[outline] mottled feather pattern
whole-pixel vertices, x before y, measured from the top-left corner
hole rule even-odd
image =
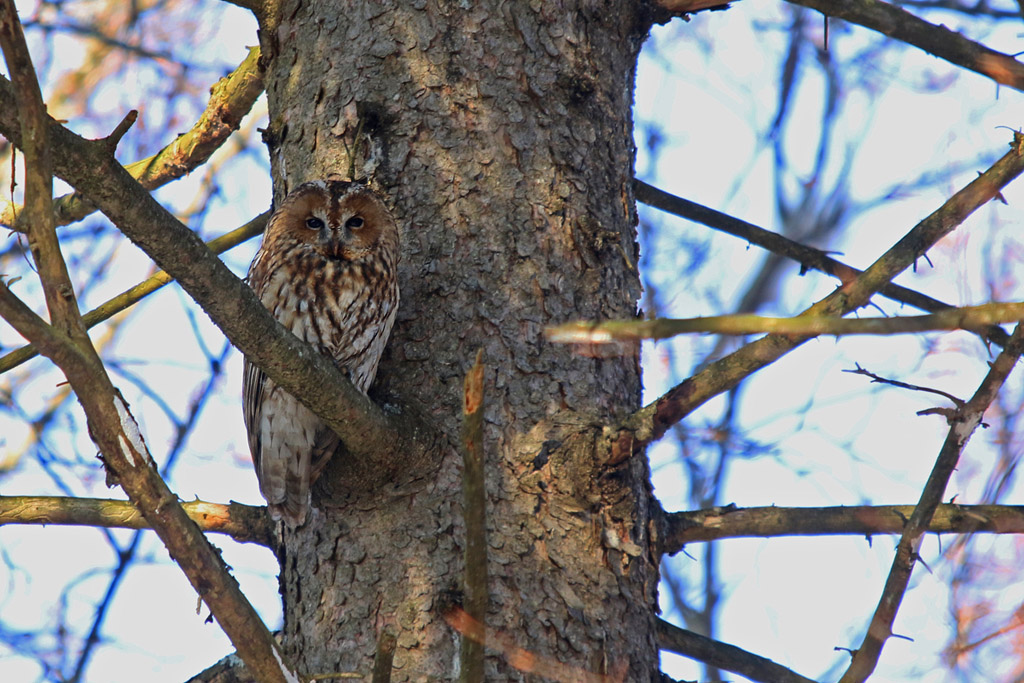
[[[358,183],[328,180],[305,183],[288,195],[271,217],[260,249],[251,265],[247,279],[261,301],[286,328],[330,358],[364,394],[371,385],[397,313],[399,298],[396,273],[399,255],[398,226],[382,201],[372,190]],[[246,360],[244,368],[243,402],[250,447],[260,486],[272,515],[296,526],[305,521],[310,503],[310,486],[339,445],[339,439],[325,423]]]

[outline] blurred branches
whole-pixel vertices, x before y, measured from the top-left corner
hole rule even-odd
[[[853,652],[852,662],[839,683],[859,683],[867,679],[875,669],[884,644],[893,634],[892,627],[904,595],[908,587],[913,569],[920,557],[919,552],[922,540],[945,491],[950,478],[970,437],[981,423],[985,412],[996,397],[1024,350],[1024,326],[1018,325],[1006,346],[991,365],[990,370],[973,396],[963,407],[958,409],[947,436],[918,502],[903,530],[887,581],[863,641]]]
[[[211,96],[204,112],[188,132],[179,136],[156,154],[126,166],[126,170],[145,190],[153,190],[185,175],[208,161],[211,156],[239,126],[263,91],[259,47],[250,48],[248,56],[230,75],[222,79],[211,88]],[[64,225],[83,219],[97,208],[76,192],[54,200],[53,207],[56,223]],[[24,221],[19,219],[19,210],[13,203],[0,200],[0,225],[7,225],[18,231],[25,232]]]
[[[1024,154],[1020,148],[1022,136],[1017,134],[1008,152],[989,169],[953,196],[942,206],[916,226],[860,275],[806,310],[802,316],[831,316],[844,315],[869,303],[870,297],[894,277],[917,261],[941,238],[950,232],[979,207],[997,196],[1000,189],[1024,171]],[[784,335],[770,334],[713,363],[640,410],[617,427],[618,434],[612,437],[607,457],[609,463],[619,462],[640,452],[646,444],[664,435],[668,428],[711,397],[728,390],[755,371],[776,360],[809,339],[808,335]]]
[[[174,280],[170,275],[161,270],[145,280],[114,297],[82,316],[85,326],[90,328],[137,303],[150,294]],[[240,227],[208,242],[207,246],[214,254],[220,254],[262,233],[271,212],[267,211]],[[5,372],[36,356],[37,352],[31,344],[0,357],[0,373]]]

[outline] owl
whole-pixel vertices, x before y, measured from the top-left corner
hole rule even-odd
[[[288,194],[269,220],[261,246],[250,267],[246,279],[261,301],[286,328],[333,360],[359,390],[365,393],[371,384],[398,310],[399,296],[396,273],[399,257],[399,234],[397,224],[381,199],[363,184],[334,180],[320,180],[303,184]],[[305,521],[310,503],[310,487],[341,441],[324,422],[247,360],[244,365],[243,408],[248,440],[262,495],[266,498],[271,515],[295,527]]]

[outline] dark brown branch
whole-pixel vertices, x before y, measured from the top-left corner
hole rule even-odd
[[[856,506],[792,508],[774,506],[749,508],[724,507],[688,512],[665,513],[658,552],[673,555],[687,544],[732,538],[792,536],[902,534],[915,505],[896,506]],[[937,534],[958,533],[1024,534],[1024,506],[943,504],[938,506],[927,528],[927,532]]]
[[[113,386],[93,348],[80,346],[59,330],[50,326],[14,296],[4,284],[0,283],[0,315],[63,370],[85,411],[90,435],[98,447],[108,472],[123,488],[135,506],[140,510],[217,620],[251,670],[256,671],[260,680],[284,683],[289,675],[278,647],[271,639],[269,632],[228,571],[219,554],[206,540],[196,525],[187,516],[160,476],[125,401]]]
[[[950,429],[916,506],[902,533],[888,578],[862,644],[855,651],[849,667],[842,677],[839,683],[860,683],[868,678],[874,670],[884,644],[892,634],[892,626],[908,585],[913,568],[919,558],[921,542],[942,499],[950,477],[971,435],[982,422],[984,414],[1024,351],[1024,326],[1018,325],[1005,348],[991,365],[989,371],[974,395],[951,421]]]
[[[896,6],[875,0],[788,0],[793,3],[814,9],[829,17],[834,17],[875,30],[891,38],[917,47],[935,56],[988,77],[998,83],[1020,90],[1024,90],[1024,65],[1013,57],[990,49],[961,35],[941,25],[936,26]]]
[[[129,501],[107,499],[45,496],[0,496],[0,525],[62,525],[135,529],[152,529],[150,525],[135,506]],[[256,507],[233,502],[229,504],[210,503],[197,500],[181,504],[187,514],[204,532],[225,534],[240,542],[258,544],[274,549],[273,527],[264,507]]]
[[[808,316],[837,316],[849,313],[867,304],[873,294],[922,256],[940,239],[951,232],[979,207],[995,197],[1004,186],[1024,171],[1023,135],[1015,134],[1011,150],[986,171],[958,192],[933,213],[923,220],[860,275],[805,311]],[[770,334],[711,364],[632,415],[611,432],[606,458],[609,463],[619,462],[641,452],[645,445],[663,436],[668,429],[710,398],[730,389],[748,376],[799,346],[814,336]]]
[[[19,116],[19,129],[26,169],[24,214],[28,227],[29,248],[41,281],[51,324],[77,344],[91,346],[79,314],[76,296],[60,250],[50,206],[52,195],[52,170],[48,119],[34,70],[13,0],[0,0],[0,42],[13,86],[13,103]]]
[[[281,326],[260,303],[250,288],[222,263],[195,234],[164,209],[96,141],[86,141],[50,119],[50,133],[55,149],[61,150],[55,161],[55,173],[89,197],[124,233],[182,286],[240,350],[272,379],[316,413],[343,438],[351,457],[333,459],[328,469],[333,478],[364,490],[422,475],[432,464],[440,442],[434,432],[407,410],[398,415],[388,415],[358,390],[333,364]],[[0,132],[18,145],[21,136],[16,127],[10,83],[0,77]]]
[[[741,675],[752,681],[767,683],[816,683],[811,679],[807,678],[766,658],[751,653],[734,646],[714,640],[658,619],[656,628],[659,648],[702,662],[714,667]]]
[[[482,363],[482,350],[478,350],[474,364],[466,375],[464,384],[463,423],[462,433],[463,445],[463,517],[466,528],[464,599],[463,606],[469,617],[481,623],[485,623],[488,601],[487,578],[486,501],[483,439],[484,391],[484,367]],[[470,638],[462,638],[460,656],[460,680],[467,683],[484,680],[484,642]]]
[[[28,224],[30,247],[44,291],[52,325],[38,317],[13,294],[5,283],[0,282],[0,315],[60,367],[85,410],[89,433],[99,450],[110,477],[120,483],[134,505],[142,512],[249,667],[260,681],[282,683],[296,676],[285,663],[280,649],[228,571],[219,554],[186,515],[159,474],[124,399],[113,386],[87,334],[59,246],[51,208],[52,188],[50,144],[56,127],[46,115],[13,0],[0,0],[0,40],[15,89],[6,112],[18,111],[22,125],[5,132],[26,154],[26,204],[24,216]],[[113,159],[111,145],[102,139],[91,146],[123,172]]]
[[[179,136],[155,155],[128,165],[127,170],[146,190],[153,190],[181,177],[203,164],[238,128],[242,120],[249,112],[263,90],[262,72],[259,65],[259,48],[251,48],[247,57],[234,71],[213,86],[208,104],[199,119],[188,132]],[[78,193],[72,193],[52,201],[57,225],[64,225],[80,220],[97,209]],[[12,203],[0,203],[0,225],[12,226],[16,230],[24,230],[22,222],[15,219],[20,213]]]
[[[800,264],[802,271],[815,270],[835,277],[843,284],[850,282],[860,275],[861,271],[831,257],[823,251],[801,244],[786,237],[713,209],[671,194],[634,178],[634,190],[638,201],[663,211],[737,237],[774,253],[788,258]],[[878,291],[888,298],[926,312],[939,312],[953,308],[953,306],[908,288],[892,283],[888,283]],[[1007,342],[1008,334],[995,324],[971,330],[987,340],[1002,346]]]
[[[158,271],[147,279],[108,300],[82,316],[83,321],[87,328],[91,328],[133,305],[147,296],[173,281],[173,278],[164,271]],[[241,226],[208,242],[207,246],[216,254],[222,253],[262,233],[271,212],[267,211]],[[38,355],[33,346],[29,344],[0,357],[0,374],[12,369]]]

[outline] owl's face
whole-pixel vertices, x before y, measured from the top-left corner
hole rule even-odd
[[[301,185],[288,195],[274,215],[265,235],[264,249],[288,251],[297,248],[303,251],[311,250],[330,260],[356,262],[378,253],[397,255],[398,231],[395,221],[386,207],[370,189],[362,185],[343,181],[319,180]]]

